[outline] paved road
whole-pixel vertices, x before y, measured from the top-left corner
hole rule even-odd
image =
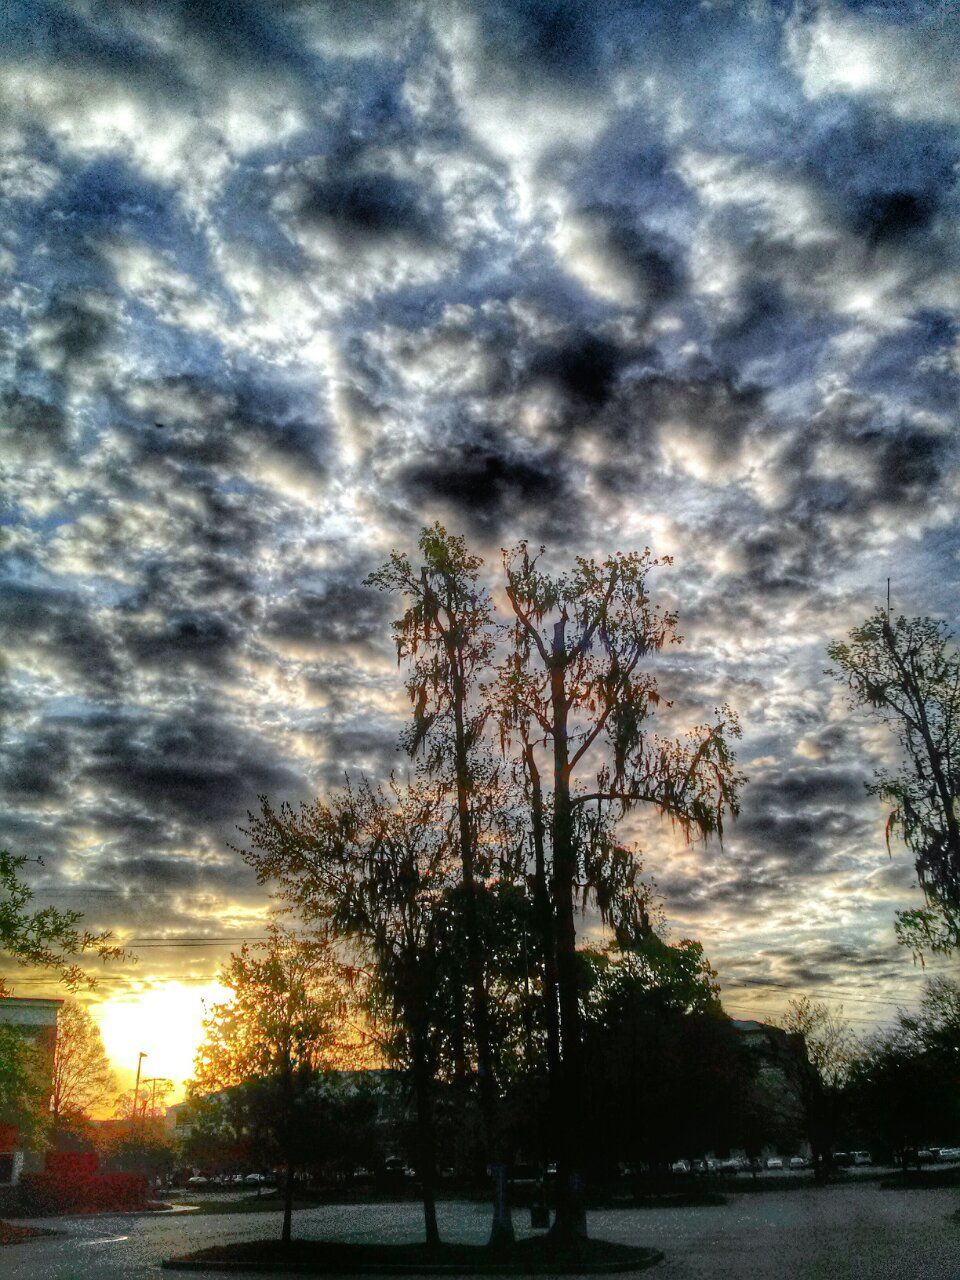
[[[960,1225],[947,1219],[960,1200],[955,1191],[881,1191],[875,1184],[734,1195],[726,1206],[667,1210],[609,1210],[590,1214],[590,1233],[607,1239],[658,1246],[666,1253],[666,1261],[649,1273],[652,1280],[895,1280],[960,1280]],[[62,1235],[4,1249],[0,1258],[0,1275],[11,1280],[160,1280],[160,1258],[221,1241],[264,1237],[279,1230],[279,1213],[252,1215],[109,1216],[59,1220]],[[416,1204],[353,1205],[298,1211],[294,1231],[305,1237],[398,1240],[418,1238],[421,1222]],[[457,1203],[440,1205],[441,1228],[449,1238],[483,1241],[487,1217],[481,1205]]]

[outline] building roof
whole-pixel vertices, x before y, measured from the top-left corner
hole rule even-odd
[[[8,997],[0,997],[0,1024],[28,1027],[56,1027],[58,1010],[63,1003],[63,999],[51,998]]]

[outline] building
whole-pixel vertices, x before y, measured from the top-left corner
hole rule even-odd
[[[48,1097],[52,1093],[54,1048],[56,1041],[58,1011],[63,1002],[59,999],[4,997],[0,999],[0,1028],[11,1028],[28,1043],[35,1045],[40,1051],[36,1057],[36,1066],[45,1077],[38,1082],[38,1091],[42,1093],[45,1089]],[[24,1118],[13,1108],[2,1116],[0,1126],[0,1187],[13,1185],[18,1182],[21,1172],[41,1168],[42,1156],[38,1151],[32,1150]]]

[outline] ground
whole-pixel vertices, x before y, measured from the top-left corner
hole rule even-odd
[[[660,1280],[875,1280],[956,1280],[960,1275],[960,1224],[950,1219],[960,1200],[956,1191],[882,1191],[875,1183],[827,1188],[732,1195],[726,1206],[667,1210],[607,1210],[590,1214],[590,1234],[623,1243],[649,1245],[663,1250],[667,1260],[643,1275]],[[220,1242],[258,1238],[279,1231],[279,1214],[209,1216],[180,1214],[143,1216],[103,1216],[45,1221],[64,1233],[6,1248],[0,1261],[0,1271],[11,1280],[160,1280],[159,1259]],[[317,1238],[396,1241],[416,1238],[421,1225],[416,1204],[352,1205],[304,1209],[295,1215],[295,1234]],[[446,1237],[480,1242],[485,1238],[486,1218],[482,1205],[449,1203],[440,1205],[441,1228]],[[517,1223],[525,1229],[529,1214],[518,1210]]]

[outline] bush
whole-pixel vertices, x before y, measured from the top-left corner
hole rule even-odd
[[[135,1210],[143,1207],[147,1201],[148,1180],[144,1175],[127,1173],[89,1174],[44,1173],[23,1175],[20,1182],[22,1200],[27,1211],[42,1214],[83,1213],[114,1210]]]

